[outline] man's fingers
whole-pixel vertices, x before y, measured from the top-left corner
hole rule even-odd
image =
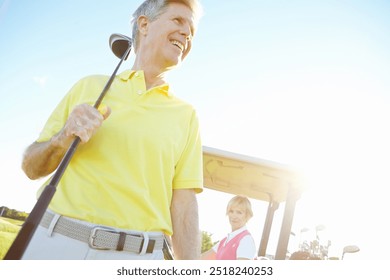
[[[81,141],[84,143],[89,141],[92,136],[102,124],[103,120],[108,117],[111,111],[108,107],[104,105],[99,107],[98,111],[93,107],[87,104],[82,104],[75,107],[70,116],[67,123],[67,135],[71,135],[80,137]]]
[[[106,119],[108,118],[108,117],[111,113],[111,108],[104,104],[100,104],[102,105],[99,105],[98,110],[105,120]]]

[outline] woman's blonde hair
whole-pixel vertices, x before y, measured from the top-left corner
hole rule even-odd
[[[253,217],[253,213],[251,203],[247,197],[240,195],[236,195],[238,196],[233,197],[228,203],[226,211],[226,215],[228,214],[230,209],[237,206],[242,208],[245,210],[247,221],[252,217]]]

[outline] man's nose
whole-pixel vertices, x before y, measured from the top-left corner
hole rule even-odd
[[[181,31],[180,31],[182,35],[186,38],[187,42],[192,40],[192,37],[191,30],[190,26],[185,24],[185,25],[182,26]]]

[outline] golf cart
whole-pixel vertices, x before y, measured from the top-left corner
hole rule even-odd
[[[205,188],[236,195],[244,195],[250,198],[269,203],[258,251],[258,257],[265,257],[275,212],[281,203],[285,203],[283,217],[276,251],[274,257],[277,260],[285,260],[294,214],[296,203],[299,199],[303,190],[303,184],[298,173],[288,166],[269,161],[203,146],[203,160],[204,184]]]

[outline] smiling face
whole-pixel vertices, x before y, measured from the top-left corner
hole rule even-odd
[[[165,10],[157,19],[150,21],[147,17],[143,16],[138,18],[137,22],[139,30],[140,39],[137,54],[142,56],[150,63],[154,64],[159,67],[165,69],[171,68],[179,64],[189,52],[191,48],[191,42],[194,31],[194,24],[193,13],[190,8],[183,4],[177,3],[170,3]]]

